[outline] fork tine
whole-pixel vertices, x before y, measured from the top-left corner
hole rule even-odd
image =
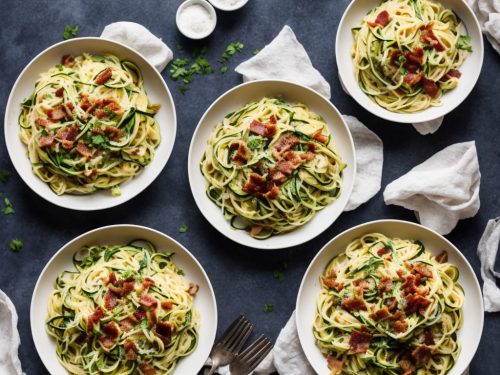
[[[254,342],[241,353],[237,356],[246,361],[256,353],[266,341],[267,339],[264,335],[260,335]]]
[[[249,323],[244,327],[244,328],[242,332],[238,335],[229,348],[230,351],[237,353],[239,352],[244,344],[247,340],[253,329],[253,324]]]
[[[261,348],[249,362],[250,362],[250,371],[252,371],[267,355],[271,350],[273,346],[268,340],[265,345]]]
[[[219,341],[221,343],[223,343],[229,339],[235,332],[240,326],[242,324],[246,322],[248,320],[242,315],[241,315],[236,318],[226,330]]]

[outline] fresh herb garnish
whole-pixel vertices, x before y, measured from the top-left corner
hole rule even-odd
[[[273,271],[273,277],[278,280],[282,282],[285,278],[285,272],[287,268],[287,263],[283,263],[282,265]]]
[[[258,48],[254,49],[252,53],[253,55],[257,55],[260,51],[260,49],[256,49]]]
[[[213,69],[208,61],[204,56],[206,49],[201,49],[200,51],[195,53],[193,57],[196,60],[191,64],[189,58],[178,58],[174,60],[171,64],[170,69],[170,78],[176,81],[180,80],[185,84],[179,87],[180,92],[183,94],[190,88],[186,85],[194,81],[194,75],[205,75],[213,73]]]
[[[61,64],[57,64],[56,67],[59,71],[63,71],[64,70],[64,66]]]
[[[103,135],[100,134],[92,136],[92,144],[95,145],[100,145],[107,142],[108,138]]]
[[[178,269],[177,272],[178,275],[184,276],[185,274],[183,270],[182,269]]]
[[[179,232],[182,233],[184,233],[188,231],[189,230],[189,226],[186,224],[182,224],[179,228]]]
[[[262,144],[265,142],[263,138],[259,137],[251,137],[247,143],[247,147],[253,150],[260,148],[261,148]]]
[[[220,72],[223,74],[226,74],[224,73],[228,72],[229,68],[227,66],[223,66],[220,68]]]
[[[201,74],[205,75],[214,73],[213,72],[213,70],[211,66],[206,58],[199,56],[191,66],[191,72],[194,74]]]
[[[65,29],[63,36],[64,40],[65,40],[76,37],[78,33],[79,29],[79,25],[73,25],[75,26],[67,25],[66,24]]]
[[[184,50],[184,47],[179,43],[177,43],[176,46],[177,50],[182,51]]]
[[[12,252],[17,252],[22,249],[24,245],[22,241],[18,239],[14,239],[10,241],[9,247]]]
[[[2,209],[2,213],[5,215],[10,215],[15,213],[12,204],[8,198],[6,197],[4,197],[4,208]]]
[[[7,182],[12,173],[9,170],[3,169],[1,170],[0,171],[0,182],[5,183]]]
[[[226,48],[224,52],[219,60],[222,63],[224,63],[230,59],[230,57],[239,52],[244,48],[244,44],[240,42],[236,42],[234,43],[230,43]]]
[[[269,313],[269,312],[273,312],[273,304],[266,303],[264,306],[264,312]]]
[[[458,40],[455,46],[459,49],[465,50],[471,52],[472,52],[472,48],[471,37],[468,35],[463,35],[458,38]]]
[[[185,85],[182,86],[181,87],[180,85],[179,90],[183,96],[185,93],[185,92],[189,90],[189,87]]]

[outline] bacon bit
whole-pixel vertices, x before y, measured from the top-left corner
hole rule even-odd
[[[103,326],[102,329],[104,335],[100,336],[98,340],[104,348],[109,349],[115,345],[120,332],[118,325],[113,321],[112,321]]]
[[[152,309],[152,310],[147,311],[147,315],[148,321],[150,324],[150,326],[154,326],[157,322],[157,318],[156,309]]]
[[[140,307],[133,313],[133,317],[138,321],[136,322],[140,322],[146,318],[146,314],[145,310],[141,307]]]
[[[389,292],[391,291],[393,286],[392,279],[388,277],[382,277],[379,283],[378,288],[378,292],[379,296],[382,296],[384,292]]]
[[[142,294],[140,298],[139,303],[143,306],[147,308],[153,308],[153,309],[157,307],[158,303],[155,298],[152,297],[147,294]]]
[[[46,128],[49,124],[48,120],[43,118],[38,118],[35,120],[35,124],[42,127]]]
[[[313,135],[313,139],[314,139],[322,143],[326,144],[328,141],[328,137],[322,134],[322,130],[320,129]]]
[[[448,262],[448,254],[446,250],[443,250],[440,254],[436,256],[435,260],[439,263],[444,263]]]
[[[299,138],[293,134],[289,133],[286,134],[281,136],[276,142],[273,146],[273,155],[277,156],[289,150],[299,143]]]
[[[103,71],[96,77],[95,82],[96,84],[101,85],[105,83],[111,78],[112,74],[112,69],[109,67]]]
[[[414,271],[412,272],[416,272],[419,274],[424,277],[431,278],[433,277],[432,271],[428,269],[425,265],[421,263],[418,263],[414,265],[413,269]]]
[[[73,56],[71,55],[64,55],[62,58],[61,63],[65,66],[71,68],[75,65],[75,60]]]
[[[411,86],[414,86],[418,84],[424,76],[424,72],[422,71],[421,71],[417,74],[409,72],[404,76],[404,82]]]
[[[254,225],[253,227],[252,225],[250,232],[251,236],[256,236],[260,234],[264,228],[262,225]]]
[[[253,120],[250,125],[250,131],[264,137],[269,137],[267,138],[274,136],[276,133],[276,128],[275,123],[265,124],[262,123],[256,120]]]
[[[435,98],[439,92],[439,88],[435,82],[424,77],[422,79],[422,88],[424,92],[432,98]]]
[[[256,195],[258,196],[266,193],[268,189],[267,188],[267,184],[265,179],[261,176],[255,173],[250,173],[249,177],[242,189],[247,193],[252,195]]]
[[[401,333],[406,332],[408,328],[408,325],[407,321],[403,320],[397,320],[392,323],[393,330],[397,333]]]
[[[121,138],[122,137],[124,132],[122,130],[112,126],[106,126],[104,129],[104,131],[105,135],[111,138],[111,139],[115,141]]]
[[[125,318],[119,322],[120,326],[120,329],[123,331],[130,331],[136,324],[136,322],[130,318]]]
[[[70,111],[73,111],[74,107],[74,104],[72,102],[68,102],[67,101],[66,106]]]
[[[349,341],[350,349],[352,353],[363,353],[367,351],[369,347],[371,342],[372,336],[371,334],[367,332],[365,326],[361,326],[361,331],[352,331]]]
[[[191,282],[189,285],[188,292],[193,298],[197,293],[199,289],[199,286],[196,284]]]
[[[47,136],[43,136],[39,139],[38,144],[39,147],[42,148],[51,147],[54,143],[54,135],[49,135]]]
[[[399,311],[394,312],[390,317],[390,320],[393,321],[401,320],[406,318],[406,314],[405,316],[404,312],[397,310]]]
[[[92,134],[98,134],[103,135],[104,133],[104,131],[100,128],[94,127],[96,128],[92,128],[91,130]]]
[[[89,100],[88,97],[88,95],[82,94],[80,95],[82,98],[79,104],[79,105],[82,110],[87,111],[92,105]]]
[[[415,282],[416,278],[415,275],[409,274],[411,275],[404,276],[403,279],[404,281],[401,287],[405,296],[416,292],[417,290]]]
[[[390,253],[390,249],[387,247],[385,246],[383,247],[378,250],[377,251],[377,255],[381,257],[386,254]]]
[[[126,339],[124,343],[124,346],[125,356],[127,360],[134,361],[137,359],[138,350],[135,344],[132,340],[128,339]]]
[[[407,70],[413,73],[414,73],[420,68],[423,63],[424,53],[423,49],[419,47],[417,47],[414,51],[410,51],[406,53],[405,54],[406,61],[403,65]]]
[[[384,27],[389,23],[390,19],[389,13],[385,10],[384,10],[377,15],[375,22],[368,22],[369,26],[373,27],[380,26],[383,28]]]
[[[425,27],[422,32],[420,36],[420,41],[424,43],[426,43],[433,47],[436,51],[441,52],[445,50],[444,46],[435,35],[433,32],[433,22],[429,22]]]
[[[397,49],[396,49],[391,52],[390,59],[391,64],[395,64],[396,61],[401,54],[401,51]]]
[[[107,285],[111,283],[111,284],[115,284],[117,280],[116,275],[114,272],[111,272],[108,277],[108,280],[106,284]]]
[[[415,312],[418,310],[421,315],[424,315],[428,307],[432,302],[430,299],[421,296],[421,295],[416,294],[407,298],[406,303],[406,308],[405,310],[406,314],[410,314]]]
[[[395,297],[390,297],[386,299],[384,303],[386,307],[387,307],[390,312],[394,312],[397,307],[397,301]]]
[[[352,282],[354,286],[359,287],[362,291],[365,289],[369,289],[370,284],[369,283],[366,279],[357,279]]]
[[[416,348],[412,351],[411,355],[417,364],[422,365],[420,364],[425,364],[430,359],[432,355],[432,351],[431,348],[425,345],[421,345]]]
[[[441,81],[446,81],[451,79],[452,78],[457,78],[457,79],[461,77],[461,73],[459,70],[455,69],[450,69],[441,79]]]
[[[173,307],[173,302],[169,300],[164,300],[166,301],[162,301],[160,305],[161,305],[161,307],[167,310],[171,310]]]
[[[51,121],[56,122],[60,121],[62,119],[66,116],[66,114],[63,108],[59,106],[54,108],[49,109],[46,111],[47,115]]]
[[[64,88],[62,87],[58,88],[55,92],[55,96],[58,97],[62,97],[64,92]]]
[[[101,109],[98,109],[94,111],[94,115],[99,119],[100,119],[106,116],[106,112],[105,111]]]
[[[315,154],[313,152],[309,151],[306,152],[301,154],[300,153],[300,158],[304,160],[309,161],[313,160],[315,158]]]
[[[103,310],[99,307],[97,307],[93,313],[87,318],[87,331],[90,335],[92,333],[94,325],[96,324],[105,316]]]
[[[263,195],[269,199],[275,199],[279,196],[280,190],[277,186],[273,186],[268,192]]]
[[[275,168],[270,168],[269,171],[269,176],[273,182],[279,185],[281,185],[287,178],[287,176]]]
[[[383,307],[383,308],[376,311],[375,312],[370,314],[369,317],[374,320],[378,322],[378,321],[383,320],[389,317],[390,315],[390,314],[386,306]]]
[[[277,166],[278,170],[287,176],[292,174],[292,172],[298,167],[295,165],[290,161],[282,161],[277,164]]]
[[[117,295],[110,290],[107,290],[105,296],[104,295],[105,305],[106,309],[111,310],[113,310],[117,303]]]
[[[399,363],[400,366],[404,371],[402,375],[413,375],[416,369],[414,365],[410,360],[406,359],[402,359]]]
[[[342,301],[341,305],[344,309],[350,312],[358,311],[363,310],[367,310],[367,307],[364,301],[360,299],[354,298],[346,298]]]
[[[79,141],[77,146],[76,148],[76,152],[80,154],[82,156],[86,158],[90,157],[92,154],[91,150],[87,147],[83,141]]]
[[[114,293],[121,297],[127,296],[129,294],[135,289],[135,282],[132,278],[132,280],[127,279],[125,280],[120,280],[116,281],[114,284],[109,285],[109,289]]]
[[[244,165],[248,160],[251,156],[252,153],[250,149],[246,146],[245,142],[241,141],[235,141],[230,144],[230,148],[233,149],[238,150],[234,153],[233,158],[233,160],[239,165]]]
[[[426,345],[434,345],[435,343],[434,336],[431,330],[427,329],[424,332],[424,338],[423,343]]]
[[[344,286],[342,282],[338,282],[335,280],[336,276],[335,272],[330,272],[326,277],[324,276],[320,277],[320,280],[323,285],[324,286],[329,289],[334,289],[338,291],[338,292],[342,290]]]
[[[275,124],[277,123],[277,119],[276,119],[275,115],[271,115],[269,119],[269,120],[271,124]]]
[[[123,113],[122,109],[120,105],[114,101],[112,101],[112,102],[106,105],[105,108],[115,113],[116,114],[121,114]]]
[[[158,322],[156,325],[155,334],[165,343],[171,342],[170,341],[171,337],[173,333],[173,327],[172,323],[168,322]]]
[[[148,364],[142,363],[139,367],[142,372],[143,375],[156,375],[156,371],[154,367]]]
[[[330,375],[339,375],[342,373],[343,367],[343,361],[329,355],[328,357],[327,355],[327,361],[328,367],[331,371]]]
[[[67,127],[63,127],[59,129],[56,135],[56,138],[65,141],[74,141],[79,131],[78,127],[74,124],[69,128]]]
[[[155,281],[152,279],[148,277],[145,277],[142,282],[142,286],[143,290],[147,290],[151,285],[155,285]]]

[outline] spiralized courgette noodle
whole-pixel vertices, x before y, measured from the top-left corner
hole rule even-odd
[[[145,90],[141,71],[133,62],[120,59],[110,53],[101,56],[84,53],[81,57],[63,56],[61,63],[40,75],[32,95],[22,103],[19,119],[21,141],[26,145],[34,174],[48,184],[56,194],[88,194],[100,189],[111,189],[113,195],[120,195],[119,185],[131,179],[153,160],[156,149],[160,143],[160,128],[154,117],[160,106],[151,104]]]
[[[459,272],[457,267],[447,262],[447,253],[443,252],[436,256],[427,251],[421,242],[414,240],[391,238],[379,233],[370,233],[352,241],[345,250],[329,262],[320,278],[321,290],[317,297],[313,330],[317,345],[326,357],[332,374],[445,374],[453,367],[462,347],[456,338],[463,321],[464,291],[458,282]]]
[[[139,240],[125,245],[98,245],[86,247],[75,254],[73,260],[76,270],[63,272],[56,278],[55,289],[48,300],[48,315],[46,319],[46,331],[56,340],[56,353],[61,364],[72,374],[172,374],[179,359],[192,353],[197,345],[200,320],[199,312],[193,307],[193,300],[199,287],[195,284],[186,282],[183,271],[171,260],[174,254],[157,251],[154,245],[144,240]]]
[[[342,192],[342,171],[346,167],[336,150],[326,123],[320,116],[310,111],[304,104],[284,102],[280,99],[266,97],[257,102],[252,102],[229,114],[215,126],[200,164],[200,169],[207,182],[206,192],[209,198],[221,208],[224,216],[234,228],[250,230],[252,236],[259,239],[267,238],[272,235],[291,231],[310,221],[316,213],[337,199]]]
[[[360,87],[376,104],[390,111],[401,113],[413,113],[434,106],[440,106],[442,94],[457,87],[461,74],[458,69],[472,50],[469,36],[462,33],[462,23],[453,11],[432,0],[390,0],[383,2],[375,8],[361,21],[361,25],[352,29],[355,42],[352,49],[355,77]]]

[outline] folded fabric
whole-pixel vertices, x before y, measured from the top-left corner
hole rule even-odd
[[[173,52],[162,40],[154,35],[146,28],[139,24],[131,22],[122,21],[107,25],[102,32],[101,37],[125,44],[127,46],[133,49],[145,57],[160,73],[173,58]]]
[[[353,139],[356,153],[357,167],[353,190],[344,211],[352,211],[373,197],[381,189],[381,184],[383,161],[383,144],[380,138],[359,121],[356,117],[344,115],[343,116],[351,132]]]
[[[5,375],[21,375],[22,373],[21,364],[18,357],[18,348],[20,343],[20,339],[17,327],[18,317],[14,305],[5,293],[0,290],[0,374]]]
[[[298,41],[292,29],[286,24],[280,32],[271,43],[267,45],[255,56],[237,66],[235,71],[243,76],[243,81],[248,81],[262,79],[272,79],[287,80],[301,84],[311,88],[327,98],[331,98],[330,86],[318,70],[313,67],[310,59],[302,44]]]
[[[475,141],[453,144],[440,151],[421,164],[415,167],[406,174],[389,184],[384,191],[384,200],[387,205],[394,204],[415,211],[418,220],[424,225],[442,234],[448,234],[456,225],[459,220],[475,216],[480,206],[479,194],[480,180],[480,174]]]
[[[467,0],[467,2],[476,15],[480,24],[482,30],[488,40],[496,51],[500,54],[500,0]]]
[[[500,240],[500,218],[496,218],[488,221],[487,225],[478,245],[477,254],[480,260],[481,266],[481,276],[483,280],[483,294],[485,310],[489,312],[496,312],[500,311],[500,289],[497,287],[496,278],[500,278],[500,273],[494,270],[495,262]]]

